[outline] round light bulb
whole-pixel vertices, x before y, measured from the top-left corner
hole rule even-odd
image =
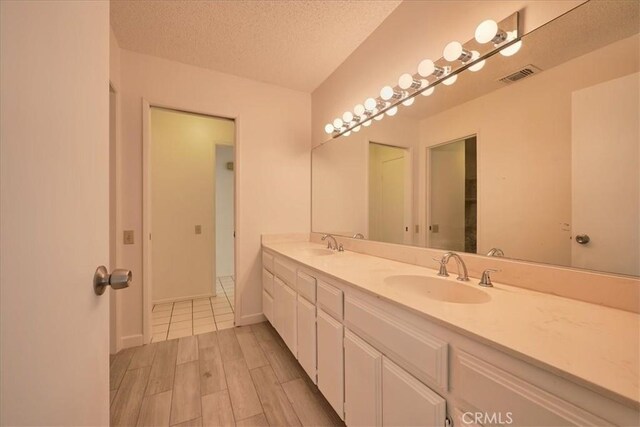
[[[362,125],[362,126],[367,127],[371,125],[372,123],[372,121],[370,120],[365,121]]]
[[[365,107],[361,104],[356,104],[358,105],[354,106],[354,111],[355,115],[360,116],[362,116],[365,112]]]
[[[433,94],[435,89],[435,87],[430,87],[421,93],[421,95],[425,96],[429,96]]]
[[[355,127],[351,130],[354,132],[359,132],[361,128],[361,125],[359,125]]]
[[[344,133],[343,136],[347,137],[348,136],[351,134],[351,131],[348,131]]]
[[[456,82],[458,77],[457,74],[456,74],[444,79],[442,83],[448,86],[452,85]]]
[[[475,72],[480,71],[484,66],[486,62],[486,60],[482,60],[471,66],[469,68],[470,71]],[[472,51],[472,56],[471,61],[476,61],[480,56],[479,52],[475,51]]]
[[[499,29],[497,23],[492,20],[485,20],[476,28],[475,35],[475,39],[478,43],[483,44],[487,43],[491,41],[495,38],[498,33]]]
[[[423,77],[427,77],[431,75],[432,75],[435,70],[435,66],[434,62],[429,59],[424,59],[426,60],[421,61],[418,66],[418,73]]]
[[[403,101],[402,104],[407,107],[412,105],[415,101],[415,97],[411,97]]]
[[[384,114],[380,114],[376,116],[375,117],[374,119],[378,121],[382,120],[384,118]]]
[[[522,41],[520,40],[511,45],[501,50],[500,49],[500,54],[506,57],[512,56],[518,52],[522,46]]]
[[[386,86],[381,89],[380,94],[381,98],[386,101],[390,100],[393,96],[394,95],[394,91],[392,87],[388,86]]]
[[[400,88],[404,90],[411,88],[414,82],[413,76],[408,73],[404,73],[406,74],[401,75],[398,82]]]
[[[391,117],[392,116],[393,116],[397,113],[398,109],[397,106],[394,106],[386,111],[386,114]]]
[[[352,121],[353,121],[354,116],[353,115],[350,111],[348,111],[343,114],[342,118],[345,123],[349,123]]]
[[[333,124],[329,123],[325,125],[324,129],[327,134],[329,134],[333,133],[334,129],[334,128]]]
[[[443,56],[447,61],[452,62],[458,60],[463,54],[463,49],[462,44],[456,41],[448,43],[444,49]]]
[[[342,120],[343,119],[337,118],[333,121],[333,125],[336,130],[340,129],[343,125],[344,124]]]
[[[377,105],[377,101],[373,98],[368,98],[367,100],[366,98],[364,105],[365,109],[369,111],[373,111],[375,109]]]

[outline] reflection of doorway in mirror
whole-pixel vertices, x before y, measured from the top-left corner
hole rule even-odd
[[[411,208],[410,203],[411,190],[407,188],[410,184],[409,173],[410,165],[408,149],[370,142],[369,151],[369,239],[391,243],[409,243],[410,236],[409,229]]]
[[[477,249],[477,163],[476,136],[465,138],[429,148],[429,176],[430,196],[428,202],[428,246],[433,248],[475,253]]]

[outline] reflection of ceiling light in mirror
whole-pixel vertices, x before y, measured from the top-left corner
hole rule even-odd
[[[367,127],[371,125],[372,123],[372,121],[370,120],[365,121],[362,125],[363,127]]]
[[[496,22],[492,20],[485,20],[476,28],[475,35],[475,39],[478,43],[483,44],[490,42],[497,44],[501,43],[506,40],[506,34],[504,31],[500,30]]]
[[[470,71],[475,72],[480,71],[484,66],[486,62],[486,60],[482,60],[473,65],[468,68]],[[472,59],[470,60],[474,61],[477,60],[480,56],[479,52],[475,51],[472,51]]]
[[[458,77],[457,74],[455,75],[453,75],[445,79],[444,79],[442,83],[448,86],[452,85],[456,82]]]
[[[452,62],[459,60],[463,62],[467,62],[471,57],[471,53],[463,48],[462,44],[456,41],[448,43],[443,52],[443,56],[447,61]]]
[[[348,111],[344,113],[342,117],[343,121],[348,124],[349,123],[352,121],[353,121],[354,116],[353,115],[350,111]]]
[[[377,105],[377,101],[373,98],[367,98],[365,101],[364,105],[365,109],[369,111],[373,111],[376,107]]]
[[[362,116],[365,112],[365,107],[361,104],[357,104],[354,108],[354,112],[356,116]]]
[[[351,131],[348,131],[343,134],[345,136],[349,136],[351,133]]]
[[[414,97],[410,98],[409,98],[403,101],[402,104],[405,106],[410,106],[414,103],[415,99]]]
[[[375,117],[374,119],[378,121],[382,120],[384,118],[384,114],[380,114],[376,116]]]
[[[337,118],[333,121],[333,125],[336,130],[338,130],[342,127],[344,123],[343,123],[342,119],[338,118]]]
[[[361,128],[361,126],[359,125],[355,127],[351,130],[354,132],[359,132]]]
[[[500,49],[500,54],[506,57],[512,56],[513,55],[517,53],[520,49],[522,45],[522,40],[519,40],[511,45],[501,50]]]
[[[397,113],[398,109],[397,106],[394,106],[386,111],[386,114],[389,116],[393,116]]]
[[[327,134],[329,134],[333,133],[334,129],[334,127],[331,123],[327,123],[329,124],[326,124],[324,129]]]
[[[421,93],[421,95],[425,96],[429,96],[433,94],[435,89],[435,87],[430,87]]]

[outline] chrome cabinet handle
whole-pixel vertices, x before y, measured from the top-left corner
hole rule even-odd
[[[129,287],[132,279],[132,274],[130,270],[120,269],[116,269],[110,274],[105,266],[99,266],[94,274],[93,285],[94,291],[97,295],[101,295],[105,292],[106,286],[110,285],[115,290]]]
[[[586,234],[578,234],[580,235],[576,235],[575,239],[578,244],[585,245],[589,243],[590,241],[590,237]]]

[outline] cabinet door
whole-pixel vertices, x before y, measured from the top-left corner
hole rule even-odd
[[[297,340],[298,360],[315,385],[317,384],[316,367],[316,307],[299,294],[297,300]]]
[[[296,292],[286,285],[282,285],[281,311],[282,311],[281,317],[280,334],[294,356],[297,356],[297,296]]]
[[[382,372],[382,355],[372,347],[346,328],[345,331],[344,343],[345,413],[345,423],[349,426],[380,426],[382,422],[382,386],[381,382]]]
[[[341,324],[321,309],[317,308],[317,344],[318,348],[317,355],[317,365],[318,387],[324,396],[341,418],[344,419],[344,413],[343,409],[344,399],[343,328]]]
[[[272,325],[274,324],[273,315],[273,299],[267,292],[263,290],[262,294],[263,296],[263,312],[265,316]]]
[[[444,426],[446,413],[446,401],[440,396],[394,363],[383,357],[382,380],[383,426]]]
[[[279,278],[275,277],[273,283],[273,320],[272,324],[276,330],[281,336],[283,335],[282,328],[284,313],[284,304],[285,292],[284,287],[286,286]]]

